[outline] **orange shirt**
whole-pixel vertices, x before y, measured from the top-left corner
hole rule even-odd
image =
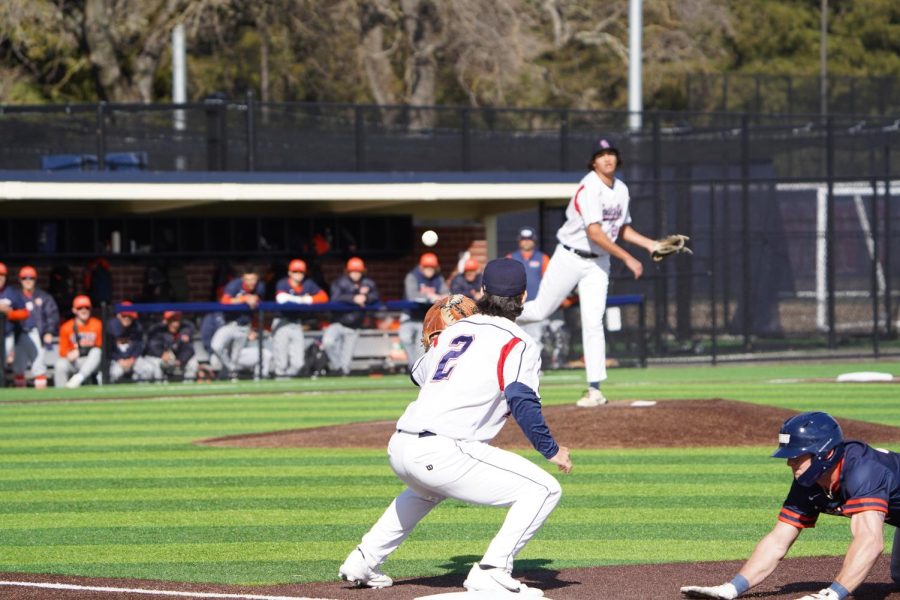
[[[91,317],[85,325],[78,325],[78,338],[76,339],[74,330],[75,320],[74,318],[67,321],[60,326],[59,343],[59,354],[62,358],[70,351],[78,346],[83,348],[102,347],[102,323],[98,318]]]

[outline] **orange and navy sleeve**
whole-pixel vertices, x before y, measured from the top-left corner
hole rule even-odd
[[[816,514],[812,516],[799,513],[784,506],[783,506],[777,520],[793,526],[799,529],[810,528],[814,528],[819,514]]]
[[[315,282],[310,281],[308,282],[304,282],[304,291],[312,296],[312,303],[324,303],[329,301],[329,297],[327,293],[318,286]]]
[[[778,521],[791,525],[799,529],[811,528],[815,527],[820,511],[812,502],[809,495],[809,488],[800,485],[794,481],[778,516]]]
[[[239,277],[228,282],[224,289],[219,303],[226,304],[240,303],[243,301],[239,298],[242,294],[242,280]]]
[[[843,507],[843,512],[846,516],[861,512],[870,511],[880,512],[886,514],[888,513],[888,503],[885,499],[874,497],[858,498],[848,500]]]
[[[860,512],[873,511],[879,512],[889,514],[889,501],[896,477],[890,470],[876,460],[856,460],[851,468],[846,469],[842,482],[844,495],[846,500],[842,508],[842,514],[849,516]],[[867,448],[867,452],[876,452]]]

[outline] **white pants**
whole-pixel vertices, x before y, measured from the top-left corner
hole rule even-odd
[[[581,257],[558,245],[552,256],[542,280],[536,300],[525,303],[523,312],[516,322],[520,325],[543,320],[555,311],[577,284],[579,292],[582,326],[582,336],[587,382],[599,382],[607,379],[606,352],[603,319],[608,291],[610,263],[608,255],[594,259]]]
[[[173,375],[177,370],[177,362],[164,362],[160,357],[146,356],[142,359],[151,362],[155,373],[159,373],[160,379],[165,375]],[[183,381],[192,381],[196,380],[199,367],[199,362],[197,356],[192,356],[182,367]]]
[[[6,357],[13,356],[13,372],[17,375],[24,375],[30,365],[32,375],[36,377],[45,375],[47,370],[44,347],[37,329],[33,329],[27,333],[21,333],[16,336],[9,334],[6,339]]]
[[[353,356],[359,334],[358,330],[345,326],[340,323],[333,323],[324,330],[322,338],[322,346],[329,360],[329,365],[332,370],[346,374],[350,373]]]
[[[297,376],[304,366],[306,346],[303,326],[298,323],[285,323],[277,326],[273,338],[273,348],[275,371],[275,376]]]
[[[419,521],[447,497],[482,505],[510,507],[502,527],[490,543],[480,563],[512,571],[514,558],[541,527],[561,499],[561,487],[553,476],[523,457],[484,443],[458,441],[442,436],[419,437],[415,434],[397,432],[392,436],[388,448],[390,464],[395,472],[409,487],[398,496],[362,540],[360,546],[371,567],[377,567],[405,540]]]
[[[54,373],[54,385],[57,387],[64,387],[71,376],[75,373],[80,373],[84,381],[86,381],[97,372],[100,366],[102,355],[102,350],[98,347],[91,348],[86,356],[80,356],[74,363],[63,357],[58,360],[55,366]]]
[[[154,357],[147,357],[141,356],[136,358],[130,369],[126,370],[116,359],[110,362],[109,374],[111,383],[117,382],[123,378],[130,372],[134,381],[162,381],[163,377],[161,363]]]
[[[242,350],[248,343],[248,338],[250,329],[250,325],[242,325],[235,321],[231,321],[216,330],[211,340],[210,344],[213,351],[225,369],[231,372],[237,370],[239,357]]]

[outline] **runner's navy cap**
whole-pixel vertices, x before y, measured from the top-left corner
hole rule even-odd
[[[526,276],[524,266],[520,262],[506,258],[501,258],[490,261],[485,268],[483,275],[483,287],[485,292],[499,297],[515,297],[520,295],[526,290]]]

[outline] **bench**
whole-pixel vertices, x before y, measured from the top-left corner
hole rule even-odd
[[[646,324],[646,317],[645,298],[643,294],[630,294],[628,295],[618,295],[608,296],[606,306],[607,308],[614,307],[634,305],[638,306],[639,312],[639,363],[642,368],[647,367],[647,347]]]

